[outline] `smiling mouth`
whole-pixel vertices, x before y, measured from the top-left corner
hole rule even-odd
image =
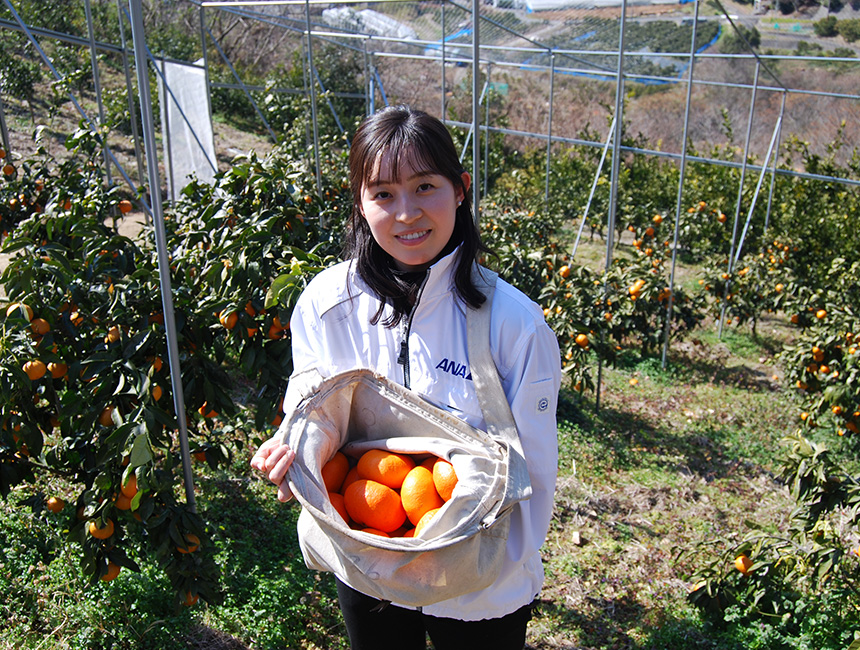
[[[426,235],[431,231],[427,230],[423,230],[421,231],[402,235],[398,235],[397,238],[404,241],[409,241],[419,239]]]

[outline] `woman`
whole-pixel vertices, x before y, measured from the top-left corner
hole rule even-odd
[[[294,372],[316,368],[325,376],[356,368],[368,368],[400,383],[480,429],[485,424],[468,370],[465,306],[479,307],[486,299],[471,279],[479,255],[486,252],[473,218],[469,198],[470,176],[462,169],[450,134],[442,123],[423,112],[400,106],[386,108],[364,120],[354,137],[349,160],[354,205],[348,232],[347,260],[320,273],[302,294],[291,318]],[[524,646],[531,605],[542,585],[543,573],[539,551],[551,518],[557,463],[556,408],[560,379],[558,344],[540,309],[521,292],[499,279],[492,306],[490,348],[516,423],[532,483],[532,497],[514,506],[504,566],[498,579],[488,588],[417,609],[381,603],[338,580],[338,593],[352,649],[424,649],[427,633],[437,650],[486,648],[519,650]],[[291,496],[284,478],[295,454],[276,437],[263,444],[250,463],[278,486],[278,497],[286,502]],[[288,387],[284,410],[289,413],[298,399]]]

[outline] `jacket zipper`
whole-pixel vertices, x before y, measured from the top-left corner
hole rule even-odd
[[[397,359],[397,363],[403,366],[403,384],[407,389],[411,389],[410,382],[409,350],[408,341],[411,329],[413,317],[420,302],[421,297],[429,275],[429,269],[420,285],[417,297],[408,317],[400,344],[400,351]]]

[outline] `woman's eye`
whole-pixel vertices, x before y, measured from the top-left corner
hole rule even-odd
[[[374,195],[374,199],[380,200],[389,198],[391,194],[387,191],[379,191]]]
[[[423,183],[418,187],[419,191],[427,191],[431,189],[433,187],[431,183]]]

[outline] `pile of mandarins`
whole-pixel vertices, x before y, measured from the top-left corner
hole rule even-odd
[[[387,537],[413,537],[418,535],[450,497],[458,480],[451,462],[434,456],[421,460],[426,454],[417,456],[374,449],[364,453],[355,465],[351,465],[349,457],[339,451],[323,466],[322,475],[331,503],[347,524],[352,528]]]

